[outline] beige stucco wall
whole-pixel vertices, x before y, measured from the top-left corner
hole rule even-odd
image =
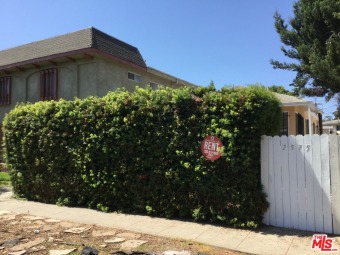
[[[109,91],[113,91],[120,87],[126,87],[129,91],[133,91],[136,86],[144,87],[151,82],[154,82],[165,86],[169,86],[175,88],[183,85],[175,83],[174,79],[167,79],[162,76],[158,76],[148,72],[144,69],[121,63],[117,61],[97,56],[98,57],[80,59],[74,62],[70,61],[59,63],[55,66],[51,64],[38,68],[33,68],[22,71],[12,72],[11,74],[2,76],[12,76],[11,105],[4,106],[0,106],[0,121],[2,121],[6,113],[10,111],[18,102],[36,102],[40,100],[40,71],[49,68],[58,68],[58,98],[62,98],[66,100],[73,100],[75,97],[84,98],[88,96],[105,96]],[[141,76],[141,81],[138,82],[128,79],[128,72],[132,72]]]
[[[296,127],[296,122],[295,113],[299,113],[303,116],[304,120],[308,119],[308,107],[306,106],[285,106],[287,107],[282,107],[282,111],[284,112],[288,112],[288,120],[289,118],[288,125],[289,135],[295,135],[297,134]],[[312,132],[313,130],[313,124],[314,122],[315,129],[315,133],[318,133],[318,118],[317,114],[311,111],[312,127]],[[307,134],[308,130],[308,126],[306,127],[305,121],[304,124],[305,134]]]

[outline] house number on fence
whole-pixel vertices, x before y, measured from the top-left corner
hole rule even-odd
[[[306,145],[306,150],[307,152],[310,151],[311,147],[311,145]],[[281,146],[281,148],[284,152],[285,151],[287,146],[286,145],[282,145],[284,146]],[[298,145],[298,148],[301,152],[301,150],[303,146],[302,145]],[[292,151],[295,149],[294,145],[292,145],[290,146]]]
[[[223,147],[223,145],[220,139],[216,136],[212,136],[208,135],[209,136],[205,137],[201,144],[201,149],[203,156],[209,160],[215,160],[219,158],[220,158],[221,155],[219,151],[219,148]]]

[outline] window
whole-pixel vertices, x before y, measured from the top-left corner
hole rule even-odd
[[[47,69],[40,72],[40,96],[41,100],[53,100],[57,99],[58,79],[58,73],[56,68],[52,68],[54,69]]]
[[[150,87],[154,90],[158,89],[159,85],[158,83],[150,82]]]
[[[337,125],[336,128],[337,131],[340,131],[340,125]]]
[[[128,79],[138,82],[140,82],[141,77],[139,77],[141,76],[133,73],[129,72],[128,73]]]
[[[9,105],[11,102],[11,77],[1,77],[0,80],[0,105]]]
[[[282,121],[281,125],[280,136],[286,135],[287,137],[288,135],[288,125],[289,117],[288,112],[283,112],[282,115]]]
[[[304,135],[304,119],[301,114],[297,113],[295,114],[296,124],[296,135]]]

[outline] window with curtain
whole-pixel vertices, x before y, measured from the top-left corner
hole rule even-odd
[[[282,120],[281,125],[280,136],[281,136],[285,135],[288,136],[288,125],[289,117],[288,112],[283,112],[282,115]]]
[[[57,93],[58,89],[58,72],[56,68],[51,68],[53,69],[48,69],[40,71],[40,96],[41,100],[56,100],[58,97]]]
[[[0,80],[0,105],[9,105],[11,102],[11,77],[1,77]]]

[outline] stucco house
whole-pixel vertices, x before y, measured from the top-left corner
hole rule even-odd
[[[328,134],[335,134],[340,135],[340,119],[336,119],[336,120],[327,121],[323,122],[323,133]]]
[[[282,111],[282,123],[281,128],[280,135],[297,135],[318,134],[322,134],[322,111],[316,107],[312,101],[309,101],[292,96],[278,93],[274,93],[281,103]]]
[[[60,98],[71,100],[76,97],[83,98],[90,96],[104,96],[108,92],[124,86],[131,92],[136,86],[145,87],[149,85],[155,89],[160,85],[176,88],[183,86],[193,86],[193,84],[148,66],[137,48],[113,37],[95,28],[91,27],[82,30],[0,51],[0,124],[6,114],[19,102],[36,102],[40,100],[56,100]]]

